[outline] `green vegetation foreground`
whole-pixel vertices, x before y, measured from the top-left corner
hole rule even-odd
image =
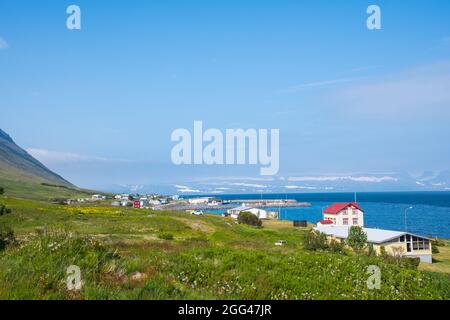
[[[0,299],[450,299],[450,280],[448,274],[414,270],[388,263],[379,258],[351,253],[311,252],[303,248],[303,237],[309,230],[295,228],[281,222],[265,223],[263,228],[235,224],[231,219],[210,215],[198,217],[179,212],[166,212],[102,206],[80,207],[55,205],[37,201],[12,199],[0,196],[0,201],[12,211],[0,217],[0,225],[9,227],[14,230],[16,241],[10,243],[0,253]],[[66,269],[72,265],[80,266],[83,288],[78,292],[68,291],[66,284]],[[378,265],[381,270],[381,286],[379,290],[368,290],[367,283],[369,265]],[[273,245],[278,240],[286,240],[287,244],[283,246]]]

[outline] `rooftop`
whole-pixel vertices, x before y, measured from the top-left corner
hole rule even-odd
[[[347,202],[343,203],[334,203],[328,207],[324,209],[323,213],[336,214],[349,207],[353,207],[359,210],[363,211],[359,205],[355,202]]]
[[[368,228],[363,228],[363,230],[367,235],[368,242],[373,243],[384,243],[386,242],[407,234],[422,238],[427,239],[426,237],[420,236],[407,232],[396,231],[380,229]],[[347,239],[350,227],[351,226],[319,226],[315,228],[315,230],[328,235],[333,236],[340,238]]]

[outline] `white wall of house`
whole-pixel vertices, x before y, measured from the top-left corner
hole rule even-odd
[[[364,227],[364,214],[361,210],[354,208],[349,207],[345,209],[336,214],[324,213],[324,220],[329,220],[333,221],[333,224],[337,226],[350,226],[354,225]]]

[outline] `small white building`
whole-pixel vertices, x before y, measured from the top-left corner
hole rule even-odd
[[[259,218],[260,219],[267,219],[272,218],[273,213],[267,211],[262,209],[250,207],[243,205],[238,207],[227,210],[227,214],[232,217],[232,218],[237,219],[240,213],[243,212],[249,212],[253,214]]]
[[[149,201],[146,197],[142,197],[138,200],[140,201],[140,208],[144,208],[149,206]]]
[[[132,206],[132,202],[131,201],[127,199],[128,200],[122,200],[120,203],[121,206],[125,207]]]
[[[153,199],[148,201],[149,205],[154,206],[158,206],[162,204],[161,201],[160,201],[157,199]]]
[[[91,199],[95,201],[101,200],[105,200],[106,198],[107,197],[102,195],[96,194],[94,195],[93,196],[92,194]]]
[[[326,226],[334,225],[332,224],[334,223],[330,220],[319,220],[317,223],[317,227]]]
[[[333,225],[338,226],[357,226],[364,227],[364,212],[359,205],[355,202],[347,202],[345,203],[335,203],[331,205],[323,210],[323,221],[330,221]],[[331,224],[328,222],[326,222],[326,224]]]

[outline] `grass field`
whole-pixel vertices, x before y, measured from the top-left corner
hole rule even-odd
[[[0,252],[0,299],[450,299],[450,279],[445,266],[449,265],[448,246],[440,248],[442,253],[435,258],[441,261],[431,267],[420,267],[434,272],[408,269],[384,262],[379,258],[351,253],[340,254],[304,251],[301,237],[309,230],[305,228],[294,228],[287,222],[266,222],[262,228],[239,225],[230,219],[214,215],[194,216],[181,212],[165,212],[103,206],[61,206],[39,201],[0,197],[0,203],[6,204],[14,212],[0,217],[0,224],[12,226],[20,244]],[[80,266],[84,288],[78,292],[67,291],[65,270],[71,265]],[[368,290],[368,265],[378,265],[382,273],[380,290]],[[273,244],[278,240],[287,240],[287,245],[280,247]]]
[[[48,201],[57,198],[78,198],[87,197],[95,193],[94,191],[55,185],[46,185],[41,182],[30,180],[21,181],[10,179],[0,176],[0,186],[5,188],[5,195],[10,197]]]

